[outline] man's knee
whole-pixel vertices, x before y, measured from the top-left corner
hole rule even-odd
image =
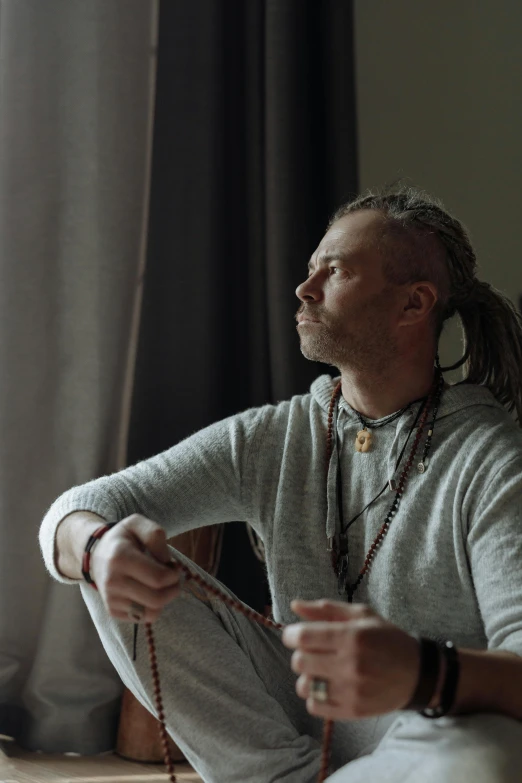
[[[390,727],[373,752],[349,763],[327,779],[333,783],[365,783],[369,780],[390,783],[519,783],[522,779],[522,723],[503,715],[486,713],[442,718],[434,721],[425,718],[415,713],[404,713]]]
[[[417,730],[420,744],[418,748],[422,760],[418,768],[420,774],[419,783],[433,783],[444,780],[448,783],[463,783],[469,781],[473,783],[519,783],[522,779],[522,723],[503,715],[490,713],[478,713],[471,715],[455,716],[432,721],[416,717],[414,722],[424,721],[424,726],[411,726],[409,731],[406,723],[398,732],[395,738],[400,739],[401,734],[414,739]],[[412,771],[411,775],[405,778],[404,783],[417,783],[416,772]]]
[[[414,775],[406,778],[405,783],[434,783],[441,781],[448,783],[499,783],[519,783],[522,771],[519,766],[518,774],[514,774],[513,760],[508,755],[504,749],[492,746],[483,746],[469,747],[458,750],[442,752],[436,757],[430,757],[426,764],[419,767],[420,777]]]

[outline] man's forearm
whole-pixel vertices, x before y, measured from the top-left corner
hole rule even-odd
[[[510,652],[492,651],[481,651],[459,648],[460,674],[455,703],[450,715],[481,712],[498,712],[522,721],[522,657]]]
[[[83,553],[86,545],[91,534],[106,521],[102,517],[92,512],[84,511],[76,511],[64,518],[60,523],[57,529],[54,554],[56,567],[61,574],[72,579],[83,579],[81,569]]]

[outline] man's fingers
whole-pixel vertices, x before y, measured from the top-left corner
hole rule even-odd
[[[300,623],[287,626],[283,631],[282,640],[286,647],[322,651],[330,651],[338,648],[339,644],[339,638],[346,635],[346,621],[340,622],[320,622],[312,623]]]
[[[298,648],[309,651],[329,651],[349,646],[360,638],[361,633],[377,627],[378,620],[373,617],[365,617],[351,621],[327,621],[303,622],[289,625],[283,630],[282,639],[284,645],[290,648]]]
[[[156,560],[147,550],[141,552],[134,548],[130,548],[125,553],[125,557],[129,559],[129,568],[125,570],[131,578],[135,579],[150,588],[159,589],[180,583],[181,567],[173,562],[163,565]]]
[[[162,563],[168,563],[170,559],[171,555],[167,542],[166,531],[157,523],[140,514],[135,513],[121,521],[119,527],[126,530],[140,549],[146,548],[154,559]]]
[[[325,620],[348,620],[357,618],[371,616],[372,610],[364,604],[359,604],[351,605],[344,603],[323,599],[316,601],[304,601],[297,599],[291,602],[291,607],[294,612],[299,615],[311,617],[317,616]]]
[[[297,679],[295,688],[297,693],[301,698],[306,699],[311,698],[311,693],[313,677],[303,674]],[[340,706],[339,702],[335,699],[335,694],[330,693],[329,696],[328,703],[333,707],[338,707]]]
[[[167,544],[166,533],[161,527],[156,527],[147,537],[145,541],[146,548],[152,557],[162,564],[168,564],[171,559],[171,553]]]
[[[294,672],[303,675],[308,675],[311,677],[329,678],[338,673],[335,670],[337,658],[334,651],[327,652],[321,651],[316,653],[306,652],[299,650],[292,655],[291,667]]]
[[[111,596],[110,602],[111,606],[111,612],[113,616],[122,616],[129,620],[128,613],[131,608],[132,601],[144,607],[146,611],[142,619],[144,621],[154,621],[165,606],[180,595],[181,589],[179,585],[172,586],[158,590],[152,590],[133,580],[130,580],[125,583],[125,592],[121,597],[115,596]]]

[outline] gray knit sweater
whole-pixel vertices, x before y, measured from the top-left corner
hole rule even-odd
[[[294,396],[291,400],[247,410],[209,426],[162,453],[123,470],[66,491],[51,506],[41,524],[39,539],[45,563],[53,577],[64,583],[79,584],[58,574],[53,559],[55,532],[60,519],[75,510],[91,510],[113,523],[137,512],[161,524],[169,537],[200,526],[236,520],[248,520],[264,542],[275,620],[286,624],[300,619],[289,609],[292,598],[341,600],[327,549],[327,536],[335,536],[338,519],[336,485],[338,454],[334,449],[327,478],[325,456],[327,409],[336,380],[325,374],[314,381],[309,394]],[[522,654],[522,432],[488,390],[480,386],[462,385],[445,390],[435,427],[430,461],[423,475],[413,469],[399,508],[370,570],[357,591],[353,601],[368,603],[377,613],[407,631],[452,640],[461,647],[503,649]],[[395,463],[412,425],[419,406],[374,433],[371,452],[356,453],[353,442],[361,424],[341,396],[336,424],[340,445],[345,523],[358,513],[404,465],[413,439],[412,435],[399,470],[394,474]],[[349,582],[353,582],[393,500],[394,494],[388,490],[349,528]]]

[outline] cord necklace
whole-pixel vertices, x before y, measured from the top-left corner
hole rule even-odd
[[[342,493],[342,481],[339,461],[337,477],[338,503],[340,499],[338,511],[341,522],[341,531],[338,536],[328,539],[328,551],[331,555],[332,566],[338,581],[338,590],[340,594],[347,594],[348,602],[352,602],[354,593],[371,567],[377,549],[382,542],[397,511],[407,478],[419,446],[430,408],[433,403],[433,416],[424,448],[423,456],[417,467],[418,473],[425,473],[433,434],[433,429],[444,386],[443,376],[438,365],[431,390],[423,405],[421,405],[396,465],[397,469],[409,439],[420,417],[419,427],[408,460],[397,484],[392,478],[373,500],[343,528]],[[353,585],[348,585],[348,549],[347,530],[384,491],[386,487],[395,492],[395,497],[384,522],[366,556],[363,567]],[[329,464],[332,452],[334,410],[341,392],[341,381],[339,381],[332,395],[329,408],[328,419],[327,450],[327,463]]]

